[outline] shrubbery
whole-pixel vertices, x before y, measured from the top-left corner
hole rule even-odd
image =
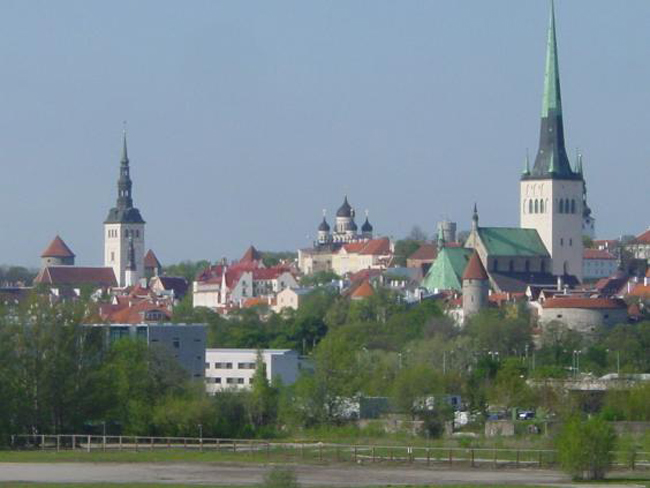
[[[595,480],[603,479],[613,463],[613,450],[616,444],[616,435],[612,426],[599,417],[595,417],[586,421],[574,416],[566,423],[557,439],[557,447],[560,464],[565,471],[571,475],[574,479]]]

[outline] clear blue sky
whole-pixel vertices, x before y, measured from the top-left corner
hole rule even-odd
[[[549,3],[543,0],[304,1],[5,1],[0,2],[0,157],[4,168],[0,196],[0,262],[37,266],[40,253],[58,232],[84,264],[102,264],[102,222],[116,195],[122,121],[127,119],[135,201],[147,222],[147,243],[165,264],[185,259],[236,257],[251,243],[262,249],[283,250],[306,246],[313,236],[324,207],[332,216],[346,192],[361,214],[366,207],[377,232],[399,238],[416,223],[430,232],[442,216],[458,221],[459,228],[468,228],[472,205],[477,200],[483,225],[518,225],[518,181],[527,147],[533,156],[537,148]],[[600,238],[642,232],[650,223],[650,1],[557,0],[556,9],[567,144],[572,158],[576,146],[583,151],[590,204],[595,213]]]

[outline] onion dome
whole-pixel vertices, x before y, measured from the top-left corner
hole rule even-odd
[[[352,216],[352,209],[349,203],[348,202],[347,196],[345,196],[344,201],[340,208],[337,211],[336,216],[339,217],[348,217],[348,218]]]
[[[318,228],[318,231],[324,232],[328,232],[330,231],[330,227],[328,223],[327,222],[325,217],[323,217],[323,219]]]
[[[361,228],[362,232],[366,233],[370,233],[373,232],[373,227],[370,223],[368,219],[368,217],[367,215],[364,223]]]
[[[358,229],[358,227],[356,223],[352,220],[349,225],[349,230],[351,231],[355,231],[355,233]]]

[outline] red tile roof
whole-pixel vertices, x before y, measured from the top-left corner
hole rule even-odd
[[[103,287],[116,287],[117,283],[112,267],[87,267],[65,266],[49,266],[42,269],[34,280],[34,283],[41,283],[51,285],[82,285],[86,284]]]
[[[353,299],[358,299],[367,298],[373,296],[375,292],[373,288],[369,281],[365,281],[355,289],[350,296]]]
[[[645,297],[650,298],[650,285],[638,284],[632,289],[632,290],[629,294],[629,295],[637,297]]]
[[[381,269],[364,269],[352,274],[349,278],[352,283],[361,281],[368,280],[377,276],[379,276],[385,271]]]
[[[583,253],[583,258],[586,259],[611,260],[616,260],[616,257],[606,250],[584,248]]]
[[[262,260],[262,256],[259,252],[255,247],[251,245],[247,250],[240,260],[239,262],[242,263],[248,263],[256,261],[260,261]]]
[[[650,244],[650,229],[649,229],[644,232],[635,238],[635,243],[647,244]]]
[[[390,244],[390,240],[387,238],[381,238],[369,240],[359,253],[363,255],[385,255],[390,254],[391,250]]]
[[[481,261],[477,251],[474,251],[469,260],[462,277],[463,280],[487,280],[488,278],[487,274],[483,265]]]
[[[154,252],[150,249],[149,249],[144,258],[144,267],[147,268],[162,268],[162,266],[160,262]]]
[[[593,309],[627,309],[627,305],[623,300],[614,298],[598,298],[576,297],[560,297],[556,296],[546,300],[543,305],[543,308],[570,308]]]
[[[408,257],[409,260],[420,260],[433,261],[437,256],[437,246],[429,243],[425,243],[420,246],[417,250]]]
[[[41,257],[55,257],[62,258],[75,257],[75,255],[60,237],[57,235],[51,242],[41,255]]]

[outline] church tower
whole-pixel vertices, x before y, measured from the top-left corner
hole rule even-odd
[[[582,233],[584,182],[580,168],[572,169],[565,148],[554,8],[552,1],[548,34],[539,148],[532,170],[527,157],[520,184],[520,227],[536,229],[551,256],[551,271],[553,275],[573,275],[582,281],[582,256],[583,252]]]
[[[104,223],[104,262],[106,267],[112,267],[119,286],[126,286],[126,272],[128,266],[132,268],[129,278],[135,281],[141,278],[144,268],[144,231],[145,223],[138,209],[133,206],[132,187],[127,149],[126,131],[124,131],[122,153],[120,165],[120,173],[117,186],[118,192],[116,206],[111,208]],[[132,245],[132,252],[129,251]]]

